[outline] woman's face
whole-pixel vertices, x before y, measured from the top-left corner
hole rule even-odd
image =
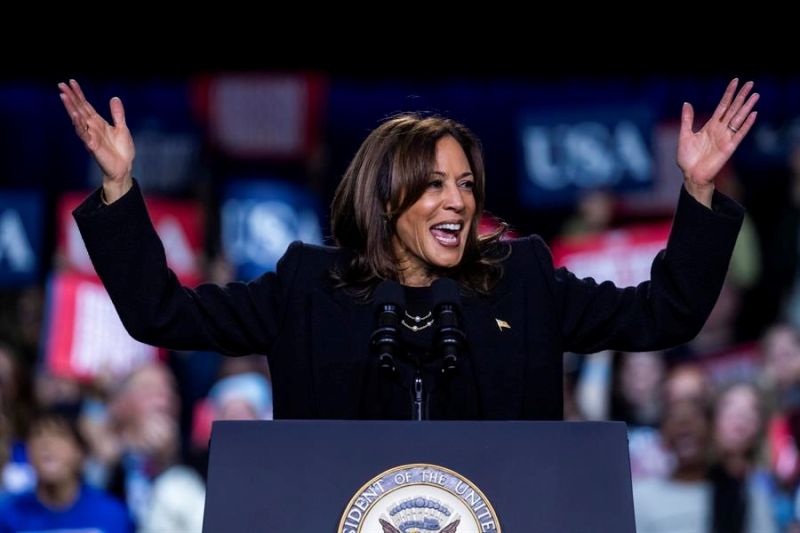
[[[725,452],[746,453],[756,445],[761,425],[761,417],[757,392],[747,385],[739,385],[730,389],[719,399],[717,407],[714,427],[716,444]]]
[[[642,406],[661,397],[662,391],[661,386],[664,374],[664,366],[661,352],[637,352],[624,354],[620,379],[622,392],[626,399],[634,405]]]
[[[797,339],[797,335],[791,327],[785,326],[777,326],[768,333],[764,342],[764,349],[766,361],[765,371],[780,389],[785,390],[800,382],[800,344]]]
[[[398,217],[393,242],[395,254],[400,264],[403,284],[421,286],[428,285],[433,280],[427,279],[425,264],[446,268],[456,267],[462,258],[476,207],[473,193],[474,179],[467,157],[460,145],[452,136],[447,136],[437,141],[434,168],[426,190],[416,202]]]
[[[709,434],[709,427],[707,418],[702,408],[697,403],[690,400],[681,400],[668,406],[661,428],[662,438],[665,444],[673,453],[678,463],[683,466],[697,465],[703,463],[706,459]]]
[[[28,443],[29,460],[35,471],[40,482],[50,485],[61,484],[79,478],[83,459],[83,453],[79,445],[69,431],[56,425],[50,424],[33,432]]]

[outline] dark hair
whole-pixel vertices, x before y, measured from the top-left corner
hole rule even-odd
[[[498,244],[506,226],[490,234],[479,237],[478,227],[485,200],[485,175],[482,149],[479,141],[469,129],[454,120],[438,116],[407,113],[389,118],[369,134],[355,155],[335,193],[331,208],[333,235],[338,245],[352,250],[355,254],[349,263],[335,268],[332,274],[338,286],[347,288],[359,296],[366,297],[377,283],[384,279],[398,279],[398,267],[392,244],[397,218],[417,201],[425,191],[434,165],[437,141],[447,136],[453,137],[464,150],[474,177],[475,212],[465,246],[464,255],[460,264],[452,269],[438,269],[430,265],[431,273],[454,278],[467,288],[486,295],[502,276],[501,260],[507,255]]]
[[[28,432],[28,441],[43,433],[50,433],[54,432],[70,437],[83,453],[87,452],[89,448],[86,440],[79,429],[76,417],[71,413],[64,412],[57,410],[51,410],[38,413],[31,422]]]
[[[712,489],[711,500],[711,533],[743,533],[748,510],[747,480],[730,474],[721,464],[715,464],[709,469],[708,478]]]
[[[11,371],[10,375],[5,377],[13,382],[6,384],[0,378],[0,410],[6,417],[6,427],[11,436],[22,438],[27,434],[29,422],[33,415],[35,402],[34,398],[31,371],[30,365],[25,362],[18,348],[4,341],[0,341],[0,358],[8,361]]]
[[[609,407],[609,419],[623,421],[631,425],[657,428],[663,413],[663,404],[661,396],[657,397],[658,409],[650,413],[641,413],[625,394],[623,383],[623,372],[625,365],[630,363],[630,356],[635,357],[650,353],[655,354],[662,366],[662,374],[659,381],[659,391],[662,395],[666,372],[663,352],[654,351],[650,352],[628,352],[616,351],[612,353],[611,385]]]

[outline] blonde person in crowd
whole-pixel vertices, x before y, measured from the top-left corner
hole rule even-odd
[[[167,367],[158,361],[135,369],[118,387],[108,406],[108,412],[98,420],[93,436],[101,442],[103,453],[96,456],[105,458],[107,486],[111,492],[125,502],[140,532],[182,531],[187,533],[201,530],[204,504],[205,488],[201,477],[192,469],[181,464],[178,417],[180,407],[173,376]]]

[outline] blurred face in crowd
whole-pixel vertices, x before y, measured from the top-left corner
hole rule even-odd
[[[117,411],[126,420],[142,418],[157,413],[163,413],[174,416],[178,413],[178,401],[173,378],[169,371],[162,364],[150,364],[135,371],[126,384],[118,399]]]
[[[664,368],[661,352],[638,352],[624,354],[620,378],[620,382],[624,396],[631,404],[641,405],[661,396],[661,384],[664,373]]]
[[[35,471],[39,482],[46,485],[58,485],[79,479],[82,465],[83,453],[81,447],[67,426],[53,421],[47,421],[33,429],[28,442],[29,460]]]
[[[139,450],[147,454],[153,453],[163,457],[170,457],[171,424],[174,424],[179,410],[179,401],[175,388],[174,380],[170,371],[161,363],[152,363],[134,371],[112,402],[110,412],[115,429],[122,438],[126,446]]]
[[[127,435],[126,444],[131,448],[158,462],[159,466],[164,467],[172,463],[178,450],[179,438],[178,421],[172,416],[165,413],[153,413],[140,421],[135,430]]]
[[[771,328],[764,338],[763,349],[766,362],[765,371],[771,380],[779,387],[784,389],[800,382],[800,344],[797,333],[789,326],[782,325]]]
[[[707,398],[708,392],[707,382],[704,373],[699,367],[692,365],[684,365],[672,370],[667,378],[664,387],[665,402],[670,403],[687,400],[696,401],[703,401]]]
[[[404,283],[408,285],[428,285],[432,280],[427,279],[427,265],[443,268],[456,267],[461,261],[476,208],[473,190],[475,182],[467,157],[459,143],[452,136],[446,136],[437,141],[434,168],[425,191],[419,199],[398,217],[393,242],[395,254],[401,266]]]
[[[707,461],[707,451],[709,426],[706,414],[699,402],[688,400],[681,400],[669,405],[663,420],[661,430],[665,445],[672,451],[679,465],[684,467],[701,465]]]
[[[717,403],[714,425],[715,441],[721,452],[744,454],[752,450],[756,445],[762,424],[759,398],[755,389],[751,385],[741,384],[728,389],[719,399]]]
[[[608,228],[612,221],[614,210],[614,199],[612,195],[606,191],[596,190],[581,199],[578,208],[581,216],[589,231],[602,231]]]

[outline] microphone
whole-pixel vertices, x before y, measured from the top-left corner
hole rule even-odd
[[[403,290],[398,282],[391,280],[384,280],[379,284],[374,293],[374,303],[377,314],[378,326],[371,336],[371,344],[377,356],[379,368],[387,373],[395,373],[397,368],[394,356],[399,343],[398,327],[400,320],[401,303],[405,303]]]
[[[459,325],[460,296],[457,283],[449,278],[439,278],[432,283],[433,308],[437,318],[438,326],[435,345],[441,354],[443,362],[442,373],[453,373],[457,368],[458,357],[465,341],[465,336]]]

